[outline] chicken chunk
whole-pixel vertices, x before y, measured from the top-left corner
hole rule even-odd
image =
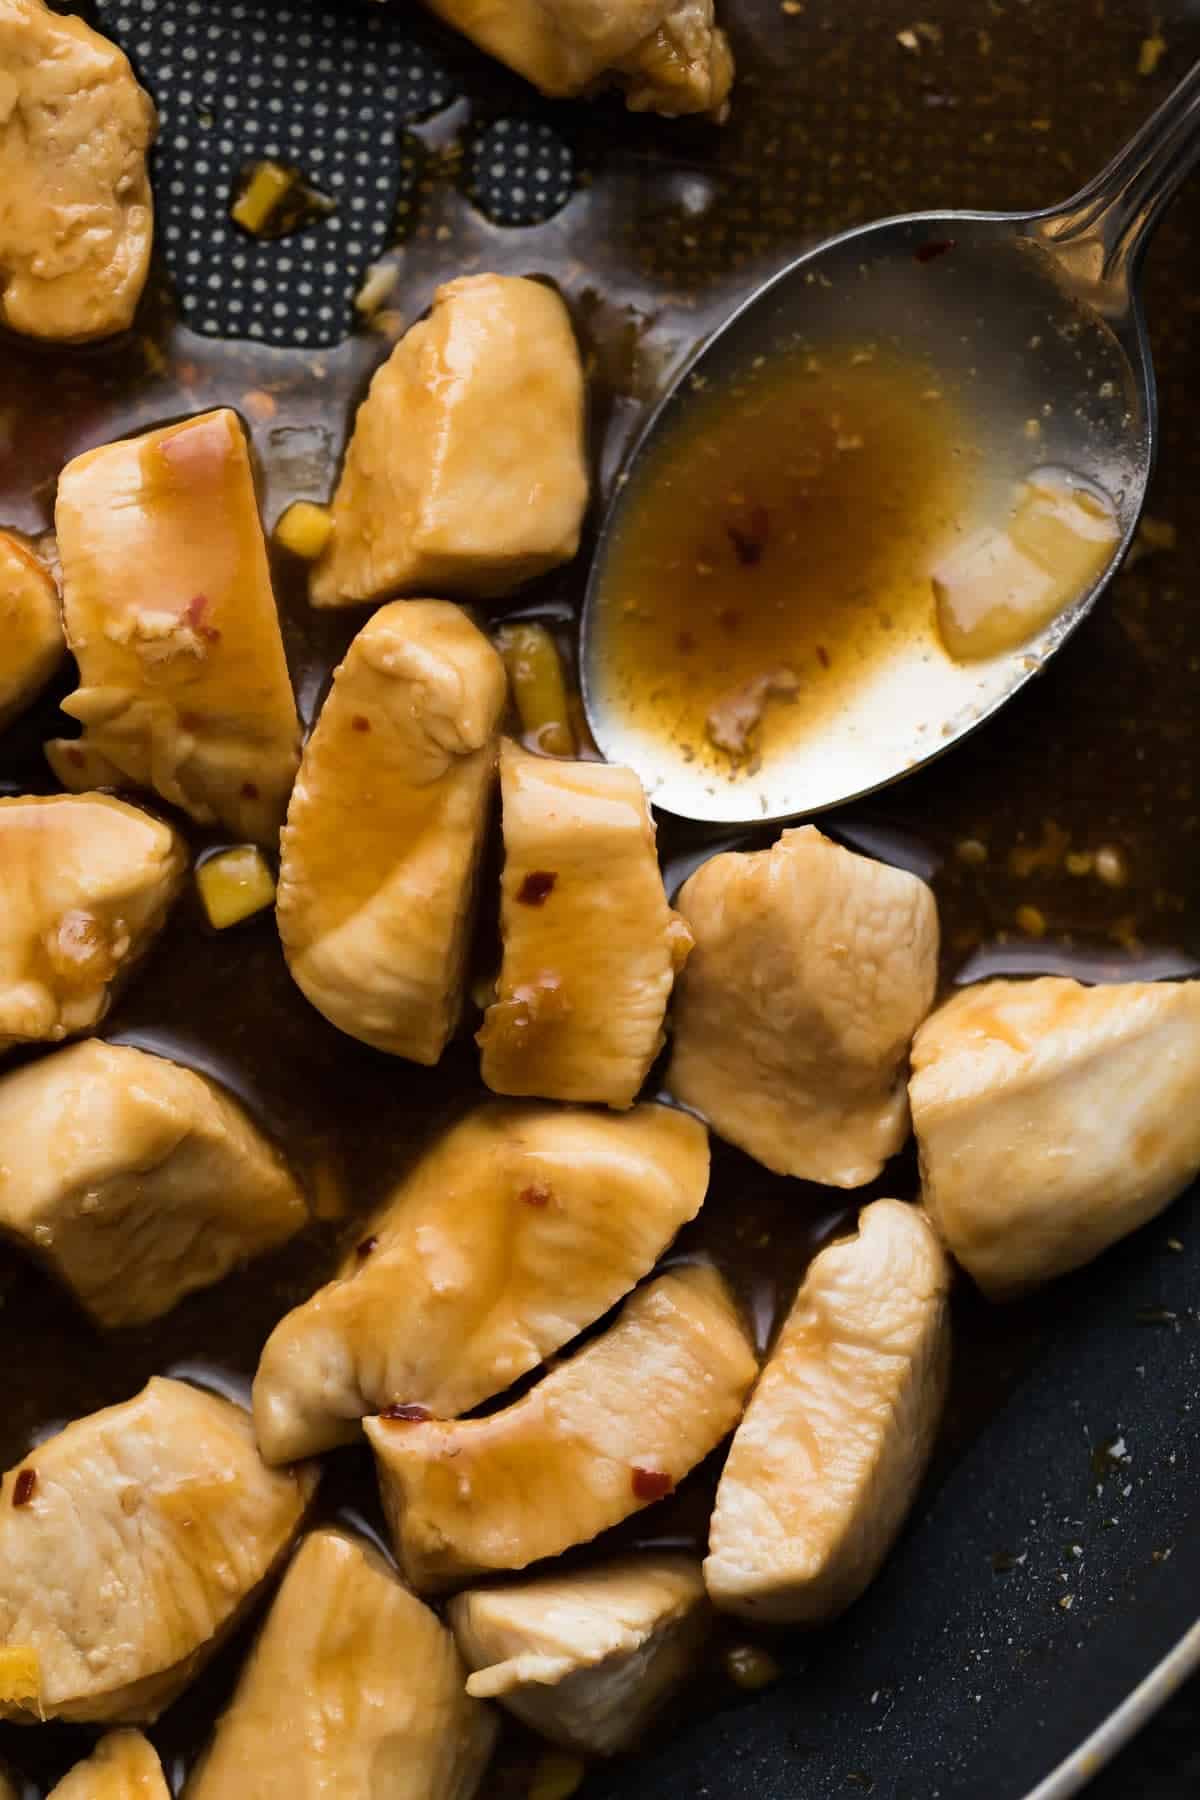
[[[919,1209],[885,1198],[864,1209],[856,1237],[832,1243],[813,1261],[734,1440],[719,1484],[704,1575],[717,1608],[759,1621],[816,1624],[832,1619],[857,1599],[878,1571],[911,1506],[940,1422],[949,1368],[948,1266],[935,1235]]]
[[[908,1138],[907,1065],[912,1036],[933,1002],[938,960],[938,914],[931,890],[913,874],[848,852],[810,826],[786,832],[768,851],[716,855],[684,884],[676,903],[696,946],[677,987],[672,1020],[674,1043],[666,1084],[675,1097],[702,1113],[719,1134],[777,1173],[849,1189],[872,1181]]]
[[[0,1079],[0,1231],[10,1234],[45,1263],[102,1326],[140,1324],[167,1311],[187,1293],[221,1279],[238,1262],[284,1241],[304,1225],[307,1209],[284,1161],[229,1095],[207,1078],[153,1054],[92,1039],[21,1068]]]
[[[151,788],[202,824],[220,823],[239,837],[271,844],[279,830],[299,758],[299,724],[285,660],[246,442],[236,415],[224,408],[129,440],[107,444],[74,459],[61,474],[56,511],[68,641],[80,664],[81,686],[62,707],[86,726],[82,744],[58,741],[47,747],[51,763],[64,786],[75,789],[92,781],[87,750],[99,751],[119,785]]]
[[[171,1791],[166,1782],[158,1755],[145,1737],[138,1731],[127,1729],[110,1733],[102,1739],[91,1756],[78,1764],[53,1789],[47,1800],[171,1800]]]
[[[707,1135],[691,1115],[649,1104],[618,1119],[588,1111],[494,1104],[476,1110],[444,1136],[394,1192],[334,1281],[282,1320],[266,1343],[253,1392],[260,1449],[269,1462],[292,1460],[358,1437],[362,1417],[394,1405],[419,1405],[435,1416],[453,1416],[502,1391],[612,1307],[651,1267],[703,1202],[708,1176]]]
[[[188,860],[183,842],[168,825],[111,796],[95,794],[0,798],[0,866],[3,870],[4,907],[0,912],[0,1052],[17,1044],[54,1041],[94,1028],[106,1013],[115,989],[157,936],[182,883]]]
[[[501,899],[504,952],[497,993],[479,1034],[484,1082],[497,1093],[631,1106],[664,1040],[662,1023],[676,972],[690,949],[691,937],[667,903],[655,850],[655,831],[641,784],[629,769],[592,762],[569,762],[539,757],[506,740],[500,752],[505,858]]]
[[[181,1693],[283,1558],[314,1491],[316,1474],[307,1466],[270,1472],[256,1454],[250,1418],[239,1406],[177,1380],[154,1378],[136,1398],[82,1418],[44,1442],[0,1482],[0,1715],[26,1723],[41,1717],[90,1722],[150,1722]]]
[[[483,1572],[520,1568],[584,1542],[670,1491],[733,1428],[758,1369],[752,1347],[721,1278],[709,1267],[685,1267],[656,1279],[629,1299],[613,1325],[547,1374],[521,1399],[488,1417],[452,1422],[414,1419],[407,1407],[367,1420],[366,1429],[376,1457],[385,1512],[405,1575],[419,1590],[436,1589]]]
[[[38,559],[13,535],[0,531],[0,732],[31,704],[62,661],[65,647],[57,590],[51,576]]]
[[[596,1568],[549,1574],[508,1586],[476,1589],[457,1596],[449,1603],[449,1619],[472,1674],[466,1692],[481,1699],[498,1699],[525,1724],[566,1748],[588,1754],[611,1754],[632,1748],[661,1708],[694,1672],[709,1629],[710,1617],[699,1563],[684,1555],[646,1554],[609,1561]]]
[[[277,909],[280,932],[291,973],[307,997],[336,1027],[380,1049],[426,1064],[436,1064],[461,1015],[478,871],[496,770],[497,729],[506,694],[503,664],[492,646],[458,608],[441,601],[397,602],[376,613],[351,644],[304,752],[282,839]]]
[[[1025,982],[998,980],[961,991],[926,1022],[914,1041],[911,1097],[922,1167],[925,1206],[951,1252],[990,1298],[1006,1298],[1082,1265],[1162,1210],[1200,1172],[1200,982],[1122,984],[1088,989],[1068,979],[1046,978]]]
[[[499,596],[575,555],[588,494],[584,439],[584,383],[579,353],[565,307],[553,289],[530,279],[484,274],[454,281],[438,289],[430,316],[413,326],[375,376],[358,414],[333,504],[334,536],[314,572],[310,594],[316,606],[336,606],[422,592]]]
[[[734,65],[728,41],[715,22],[713,0],[427,0],[435,12],[493,56],[512,67],[547,95],[565,98],[615,83],[624,90],[629,109],[656,111],[669,117],[704,112],[721,121],[726,115]]]
[[[147,276],[153,231],[153,207],[145,160],[157,126],[152,102],[136,81],[124,54],[78,18],[62,16],[39,0],[0,0],[0,317],[9,329],[37,338],[77,341],[103,337],[125,329],[131,322]]]
[[[407,1590],[380,1554],[359,1538],[324,1528],[307,1536],[289,1569],[209,1749],[187,1787],[188,1800],[319,1800],[336,1795],[352,1800],[471,1800],[482,1779],[496,1734],[496,1715],[464,1691],[464,1667],[451,1635],[432,1611]]]

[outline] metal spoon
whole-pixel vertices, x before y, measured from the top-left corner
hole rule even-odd
[[[1143,252],[1169,201],[1200,155],[1200,67],[1198,63],[1104,172],[1064,205],[1033,214],[923,213],[889,219],[836,236],[800,258],[759,288],[699,349],[650,418],[632,451],[601,530],[583,615],[581,665],[584,701],[591,729],[606,758],[635,768],[656,805],[683,817],[705,821],[759,822],[817,812],[878,789],[941,754],[1009,699],[1071,635],[1111,579],[1136,530],[1157,450],[1155,385],[1138,285]],[[972,410],[986,430],[985,445],[1010,445],[1037,420],[1038,442],[1028,464],[1063,466],[1103,490],[1115,504],[1120,539],[1111,561],[1090,589],[1026,644],[983,662],[956,663],[932,645],[900,646],[876,682],[832,720],[750,771],[720,776],[687,760],[680,748],[631,726],[597,649],[606,557],[653,448],[680,423],[700,384],[709,392],[799,334],[810,344],[880,336],[970,384]]]

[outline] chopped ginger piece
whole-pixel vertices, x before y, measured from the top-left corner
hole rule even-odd
[[[245,186],[230,209],[233,221],[254,235],[260,235],[295,184],[295,173],[282,164],[264,159],[255,165]]]
[[[25,1707],[40,1711],[41,1686],[38,1651],[32,1646],[14,1646],[0,1649],[0,1705]]]
[[[276,888],[274,877],[261,850],[252,845],[242,845],[218,853],[207,858],[196,870],[196,881],[208,920],[215,929],[222,930],[243,921],[274,903]]]
[[[325,550],[333,531],[333,518],[329,507],[306,501],[296,501],[287,507],[277,522],[274,531],[274,540],[277,545],[306,561],[313,561]]]

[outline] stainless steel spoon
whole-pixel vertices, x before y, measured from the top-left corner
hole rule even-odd
[[[923,213],[889,219],[837,236],[799,258],[762,286],[701,346],[650,418],[631,453],[601,531],[583,615],[581,674],[588,721],[603,754],[638,771],[656,805],[688,819],[741,823],[809,814],[879,789],[945,751],[1011,697],[1070,636],[1110,581],[1135,532],[1153,467],[1157,438],[1155,384],[1137,283],[1143,254],[1164,209],[1200,155],[1200,68],[1198,63],[1104,172],[1064,205],[1033,214]],[[981,662],[957,663],[929,644],[903,646],[833,720],[747,771],[715,772],[629,722],[597,649],[606,557],[653,449],[684,419],[698,387],[734,381],[753,360],[796,340],[811,345],[881,337],[970,386],[972,414],[984,424],[984,453],[1011,467],[1015,441],[1036,434],[1036,455],[1026,443],[1027,465],[1059,465],[1100,486],[1115,503],[1121,539],[1110,564],[1087,592],[1021,648]]]

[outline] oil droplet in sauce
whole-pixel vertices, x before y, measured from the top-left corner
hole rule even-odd
[[[906,642],[938,643],[930,574],[973,510],[976,457],[956,403],[929,365],[860,345],[819,356],[791,352],[766,359],[736,384],[689,397],[684,418],[639,465],[607,556],[596,607],[596,666],[603,688],[627,724],[729,777],[752,771],[839,712],[853,686]]]

